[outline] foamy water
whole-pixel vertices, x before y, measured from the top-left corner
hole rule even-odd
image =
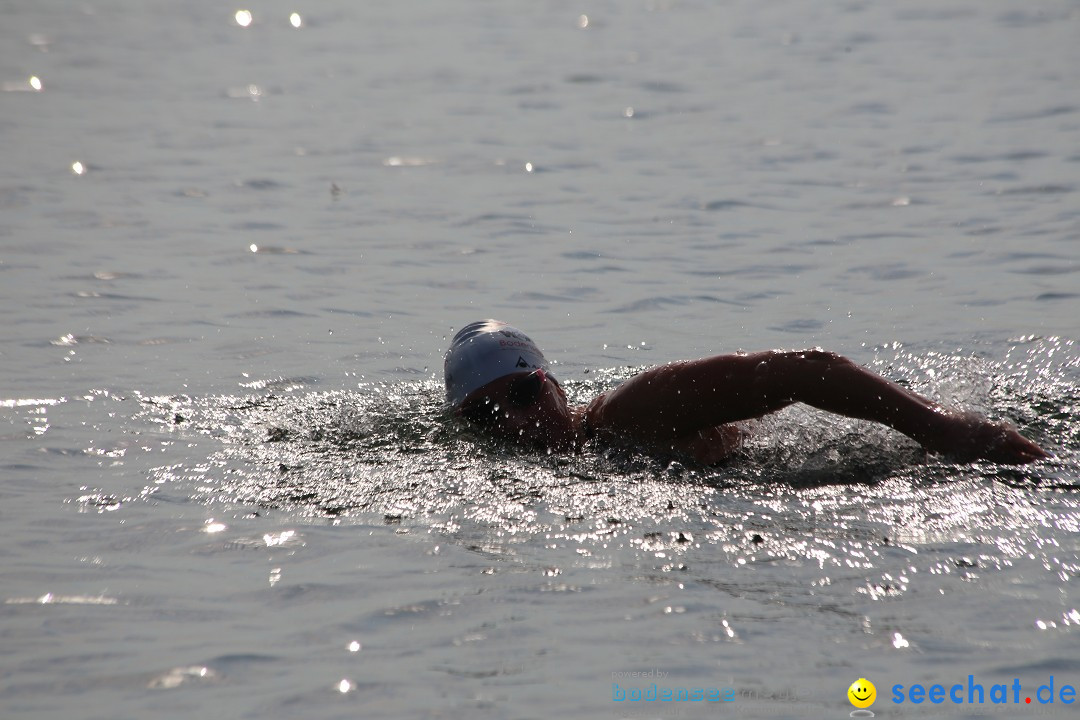
[[[0,596],[0,707],[11,717],[579,717],[847,717],[847,686],[862,676],[878,685],[877,716],[1008,717],[1037,712],[1068,717],[1069,705],[1041,703],[1040,685],[1080,686],[1075,579],[1080,569],[1078,475],[1080,188],[1080,17],[1070,2],[825,3],[361,4],[40,3],[5,10],[0,36],[0,296],[4,309],[0,406],[4,578]],[[795,408],[761,422],[735,463],[704,469],[597,447],[559,457],[493,447],[450,423],[441,408],[441,355],[457,326],[494,316],[526,329],[546,351],[573,397],[583,402],[649,364],[741,348],[825,346],[936,398],[1017,423],[1056,457],[1025,469],[944,463],[888,430]],[[966,684],[970,674],[987,689],[985,703],[893,703],[893,686]],[[732,689],[734,700],[713,705],[619,701],[615,697],[647,687]],[[1017,681],[1023,706],[990,703],[991,686]]]

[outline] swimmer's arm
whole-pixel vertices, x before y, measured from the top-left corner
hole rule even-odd
[[[964,459],[985,458],[1001,462],[1022,463],[1047,457],[1046,452],[1006,425],[993,423],[976,415],[956,412],[901,387],[834,353],[815,350],[795,352],[768,351],[749,354],[724,355],[660,366],[637,375],[588,407],[589,425],[596,430],[608,430],[642,442],[661,443],[688,437],[705,429],[758,417],[798,402],[841,415],[883,423],[911,437],[931,451],[952,454]]]

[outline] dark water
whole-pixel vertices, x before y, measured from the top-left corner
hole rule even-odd
[[[1080,16],[1072,3],[953,2],[703,3],[252,5],[249,28],[220,3],[38,2],[5,9],[0,27],[0,370],[0,516],[4,565],[0,708],[15,717],[150,717],[214,713],[236,717],[691,717],[718,712],[764,718],[846,717],[848,684],[863,676],[878,684],[877,716],[1014,717],[1016,706],[895,705],[892,685],[1021,682],[1025,698],[1047,683],[1080,685],[1077,602],[1080,207]],[[1056,456],[1029,468],[945,463],[888,430],[795,408],[761,422],[736,461],[714,469],[589,446],[571,457],[515,451],[476,440],[442,414],[440,357],[456,327],[480,317],[498,317],[530,331],[580,402],[651,364],[742,348],[825,346],[938,399],[1014,422]],[[739,708],[615,703],[612,685],[652,669],[671,686],[734,687]],[[1070,715],[1060,701],[1021,710]]]

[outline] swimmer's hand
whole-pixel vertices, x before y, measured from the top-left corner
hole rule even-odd
[[[994,422],[974,413],[956,413],[950,418],[951,422],[936,446],[931,448],[961,461],[971,461],[982,459],[1005,464],[1024,464],[1048,458],[1049,454],[1035,443],[1022,436],[1012,424]]]

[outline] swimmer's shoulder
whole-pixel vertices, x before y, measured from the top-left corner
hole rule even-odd
[[[604,406],[609,393],[602,393],[589,402],[584,408],[580,415],[581,419],[580,426],[580,433],[586,441],[592,439],[596,434],[598,430],[602,430],[606,425],[604,418]]]

